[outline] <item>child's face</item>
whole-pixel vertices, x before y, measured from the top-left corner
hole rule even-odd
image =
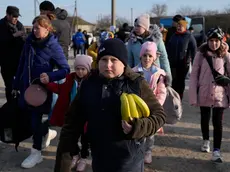
[[[143,67],[145,68],[149,68],[153,65],[154,61],[154,57],[152,55],[145,53],[147,54],[144,54],[141,58],[141,62]]]
[[[78,65],[75,69],[76,75],[80,78],[84,78],[88,73],[87,69],[83,67],[79,66]]]

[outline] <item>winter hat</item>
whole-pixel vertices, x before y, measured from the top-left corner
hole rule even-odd
[[[148,42],[146,42],[143,44],[142,45],[140,53],[140,57],[141,57],[145,54],[147,53],[151,55],[155,58],[154,61],[156,60],[157,56],[156,55],[157,51],[157,47],[156,43],[147,41]]]
[[[218,38],[216,39],[222,40],[224,36],[224,33],[221,28],[217,27],[213,28],[212,28],[208,31],[207,36],[208,40],[214,38]]]
[[[184,16],[183,18],[182,16],[178,14],[179,15],[175,15],[173,18],[174,23],[175,22],[179,22],[180,20],[184,20]]]
[[[184,28],[188,28],[187,27],[188,22],[185,20],[181,20],[177,22],[179,23],[178,24],[182,25]]]
[[[97,61],[98,61],[104,56],[109,55],[113,56],[117,58],[126,66],[127,66],[128,62],[128,54],[127,49],[125,45],[121,40],[115,38],[113,39],[108,39],[104,41],[101,45],[98,50],[98,54]]]
[[[159,27],[162,28],[164,28],[164,24],[162,23],[160,23]]]
[[[49,11],[54,11],[55,9],[55,8],[52,2],[48,1],[43,1],[40,5],[40,7],[39,5],[40,10]]]
[[[75,59],[74,65],[74,69],[79,66],[86,68],[89,73],[91,69],[91,64],[93,61],[91,56],[85,55],[77,55]]]
[[[146,30],[148,31],[150,26],[150,16],[148,14],[144,14],[140,16],[135,20],[135,25],[138,25],[142,27]]]

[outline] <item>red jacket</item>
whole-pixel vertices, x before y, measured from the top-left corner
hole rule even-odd
[[[66,81],[63,83],[62,84],[52,83],[47,84],[47,89],[59,95],[56,103],[53,109],[52,115],[50,120],[50,124],[56,126],[63,126],[64,122],[64,118],[67,111],[69,107],[70,103],[71,95],[71,91],[76,77],[76,73],[75,72],[68,74],[66,77]]]

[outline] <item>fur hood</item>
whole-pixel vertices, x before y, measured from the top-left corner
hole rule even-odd
[[[130,41],[133,43],[137,42],[139,40],[146,40],[156,42],[154,43],[158,44],[159,40],[162,39],[162,34],[159,28],[156,24],[154,24],[152,29],[149,32],[149,36],[145,37],[147,38],[143,38],[139,36],[137,36],[134,32],[134,28],[131,32],[130,37]]]

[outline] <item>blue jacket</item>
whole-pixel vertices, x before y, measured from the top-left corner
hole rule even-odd
[[[62,79],[66,77],[66,75],[70,72],[70,68],[67,61],[62,49],[54,35],[49,35],[44,41],[37,44],[32,33],[28,37],[24,46],[19,65],[15,78],[13,86],[14,90],[19,90],[20,92],[19,104],[24,108],[26,104],[24,98],[24,94],[26,89],[27,89],[31,82],[35,80],[39,82],[40,74],[47,73],[49,77],[50,82],[57,81]],[[49,102],[47,107],[51,106],[52,99],[52,95],[50,92],[48,95]],[[29,78],[29,70],[28,66],[30,66],[31,75]],[[58,70],[54,71],[54,66],[58,66]],[[45,109],[48,110],[50,109]]]
[[[165,70],[166,73],[169,78],[169,79],[171,83],[171,71],[169,63],[168,57],[165,46],[163,41],[161,32],[160,32],[159,28],[156,27],[155,26],[151,32],[150,36],[149,36],[146,38],[142,38],[138,36],[137,36],[132,32],[129,39],[127,47],[128,49],[128,60],[129,66],[133,68],[133,67],[137,66],[140,62],[140,55],[141,47],[144,42],[151,41],[155,42],[157,45],[158,52],[162,53],[161,54],[159,58],[157,59],[156,64],[158,64],[161,69]]]
[[[75,45],[78,45],[85,44],[85,40],[84,37],[85,37],[83,33],[81,32],[77,32],[75,35],[74,34],[72,39]]]

